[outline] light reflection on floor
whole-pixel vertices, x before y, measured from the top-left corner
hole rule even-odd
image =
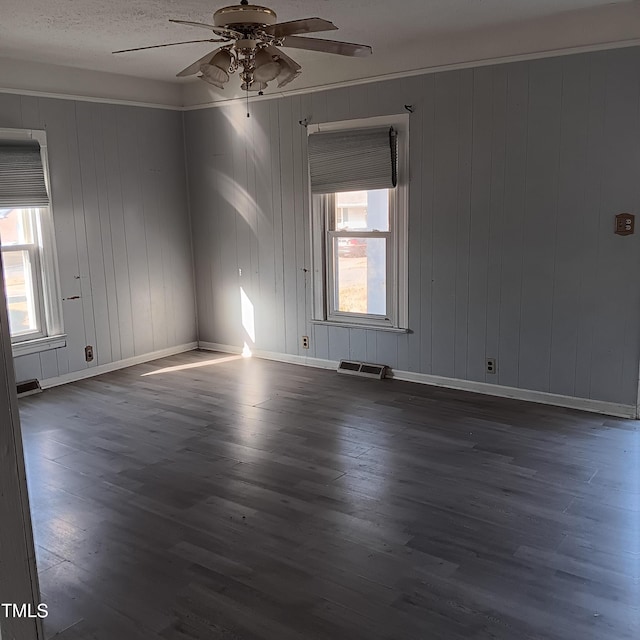
[[[164,368],[142,374],[141,377],[156,375],[203,367],[234,361],[242,358],[244,356],[236,355],[220,358],[216,358],[206,361],[168,367]]]

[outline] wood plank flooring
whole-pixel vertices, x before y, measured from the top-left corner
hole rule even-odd
[[[348,378],[329,371],[203,352],[191,352],[50,390],[20,402],[42,595],[51,613],[45,621],[46,636],[67,640],[211,640],[459,640],[637,640],[640,636],[639,510],[640,454],[638,422],[400,382]]]

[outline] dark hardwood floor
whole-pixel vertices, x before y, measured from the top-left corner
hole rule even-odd
[[[640,454],[638,422],[399,382],[349,378],[329,371],[202,352],[192,352],[46,391],[20,401],[42,595],[51,613],[44,623],[48,638],[109,640],[198,639],[251,640],[446,640],[469,639],[518,640],[638,640],[640,636],[640,513],[639,509]]]

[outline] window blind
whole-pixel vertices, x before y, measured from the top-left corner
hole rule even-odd
[[[308,136],[308,153],[310,169],[311,190],[313,194],[392,188],[397,185],[397,134],[396,129],[385,127],[367,129],[313,133]]]
[[[27,144],[0,143],[0,208],[34,207],[45,206],[49,205],[49,198],[47,193],[39,144],[31,141]]]

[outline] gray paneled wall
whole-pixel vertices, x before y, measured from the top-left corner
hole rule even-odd
[[[196,337],[191,242],[186,187],[182,114],[173,111],[0,94],[0,127],[47,129],[54,221],[60,270],[67,348],[15,358],[16,377],[20,380],[31,378],[46,379],[195,341]],[[93,363],[85,363],[84,345],[94,345],[95,357]]]
[[[632,48],[440,73],[258,102],[251,106],[252,117],[247,119],[242,104],[185,113],[189,184],[194,230],[200,340],[233,345],[252,344],[249,317],[254,315],[256,347],[261,350],[334,359],[348,357],[383,363],[399,369],[627,404],[636,404],[640,347],[640,242],[638,236],[622,237],[613,234],[613,215],[623,211],[640,212],[640,49]],[[402,112],[406,103],[416,107],[410,123],[410,334],[310,325],[311,296],[305,130],[297,121],[310,116],[313,123]],[[485,358],[498,358],[498,374],[485,374]],[[301,335],[311,335],[311,351],[301,349]],[[243,324],[241,288],[254,309],[246,304]]]

